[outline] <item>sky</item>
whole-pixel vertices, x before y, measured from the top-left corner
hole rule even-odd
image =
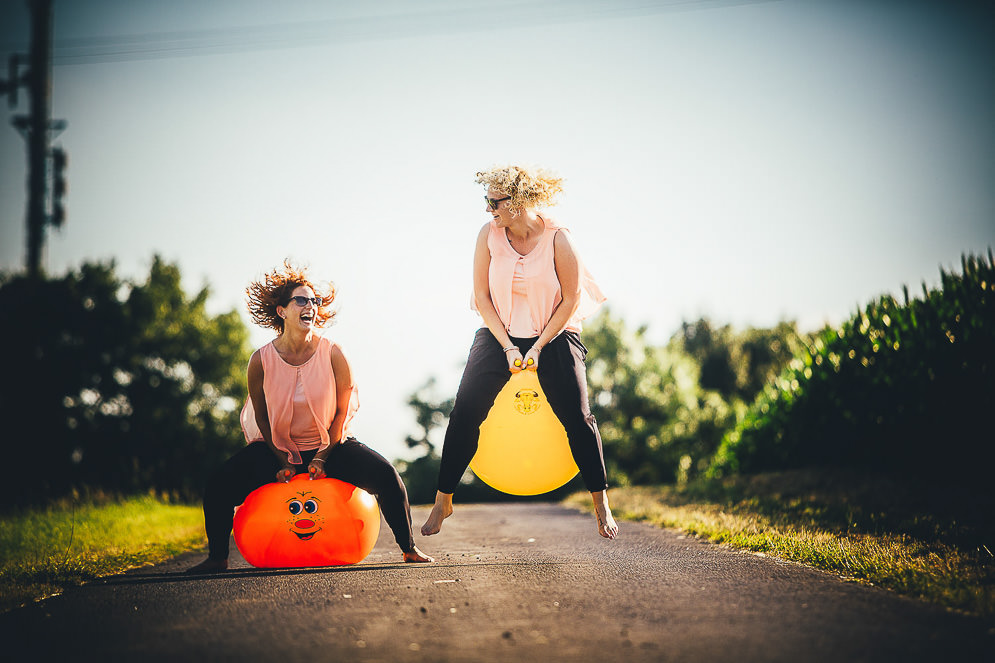
[[[390,458],[411,458],[403,437],[417,431],[407,398],[433,376],[439,399],[454,395],[478,318],[469,308],[473,244],[488,218],[474,174],[495,164],[518,163],[548,166],[565,178],[565,195],[550,213],[571,230],[575,246],[608,297],[611,311],[633,328],[646,324],[651,342],[665,343],[683,321],[707,316],[717,323],[761,327],[792,319],[805,331],[840,322],[879,295],[939,283],[939,268],[958,268],[963,253],[985,254],[995,243],[995,47],[992,3],[865,0],[467,0],[274,3],[268,0],[54,0],[53,117],[69,123],[55,142],[69,153],[67,222],[47,236],[45,267],[58,275],[87,261],[114,261],[121,276],[142,279],[156,254],[180,266],[188,293],[209,286],[211,313],[244,309],[245,285],[290,257],[338,288],[338,318],[326,334],[343,345],[359,381],[362,406],[352,433]],[[25,262],[25,144],[6,121],[0,128],[0,271],[22,270]],[[0,56],[28,50],[27,3],[0,2]],[[271,341],[272,333],[253,327],[253,346]],[[28,112],[24,94],[8,117]]]

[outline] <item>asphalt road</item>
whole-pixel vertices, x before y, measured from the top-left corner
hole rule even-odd
[[[459,505],[439,536],[415,539],[438,562],[427,565],[403,565],[385,524],[376,548],[364,562],[356,566],[297,570],[255,570],[233,556],[233,570],[211,577],[189,577],[181,572],[203,555],[186,555],[161,565],[97,581],[0,617],[0,637],[8,661],[334,661],[626,661],[875,661],[995,661],[995,630],[987,623],[791,563],[730,550],[642,524],[622,522],[619,539],[609,542],[597,536],[593,516],[550,504],[499,505]],[[417,530],[428,510],[413,509]]]

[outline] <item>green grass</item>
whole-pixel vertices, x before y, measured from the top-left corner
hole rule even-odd
[[[65,588],[96,578],[155,563],[185,551],[204,546],[205,540],[201,507],[175,505],[151,496],[114,500],[94,500],[81,504],[61,503],[45,508],[31,509],[0,515],[0,613],[30,601],[60,592]]]
[[[985,530],[986,515],[975,510],[954,508],[958,502],[923,493],[922,487],[903,487],[887,480],[850,473],[785,472],[697,483],[681,488],[672,486],[612,488],[610,495],[615,518],[649,522],[662,527],[674,528],[716,543],[798,562],[838,574],[845,579],[871,584],[948,607],[990,618],[995,617],[995,562],[990,532]],[[571,496],[566,503],[589,510],[590,497],[585,493]]]

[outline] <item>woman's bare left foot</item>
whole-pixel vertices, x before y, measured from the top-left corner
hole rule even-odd
[[[411,551],[402,553],[403,557],[405,563],[430,563],[436,561],[430,556],[426,555],[416,547],[413,547]]]
[[[423,536],[430,536],[438,533],[441,529],[444,520],[453,514],[454,510],[452,502],[452,494],[447,494],[438,492],[435,503],[428,517],[420,530]]]
[[[599,534],[603,537],[611,540],[617,537],[618,530],[618,526],[611,512],[608,502],[606,491],[601,491],[597,493],[592,493]]]

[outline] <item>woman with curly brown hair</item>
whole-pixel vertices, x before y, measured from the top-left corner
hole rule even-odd
[[[314,479],[332,477],[360,487],[375,496],[406,562],[432,562],[414,544],[407,493],[399,474],[384,457],[347,434],[349,421],[358,406],[351,367],[341,348],[316,332],[335,317],[330,308],[336,294],[332,285],[323,291],[310,281],[306,273],[286,263],[283,268],[271,272],[247,288],[249,313],[256,324],[276,330],[278,336],[251,355],[247,372],[249,399],[242,411],[241,422],[248,445],[228,460],[209,480],[204,499],[205,525],[209,543],[209,558],[187,571],[194,574],[227,570],[234,507],[242,503],[251,491],[271,481],[288,482],[294,475],[306,472]]]
[[[478,173],[476,181],[488,188],[485,201],[492,218],[479,232],[473,262],[473,307],[482,317],[484,326],[476,332],[446,431],[435,504],[421,531],[424,536],[439,533],[444,519],[453,514],[453,492],[477,450],[480,425],[512,372],[534,369],[551,408],[566,430],[571,452],[594,502],[599,534],[613,540],[618,529],[608,504],[606,475],[600,434],[588,403],[585,364],[586,349],[579,339],[581,320],[591,314],[605,298],[575,252],[565,228],[538,210],[552,203],[562,189],[562,179],[543,169],[510,165]]]

